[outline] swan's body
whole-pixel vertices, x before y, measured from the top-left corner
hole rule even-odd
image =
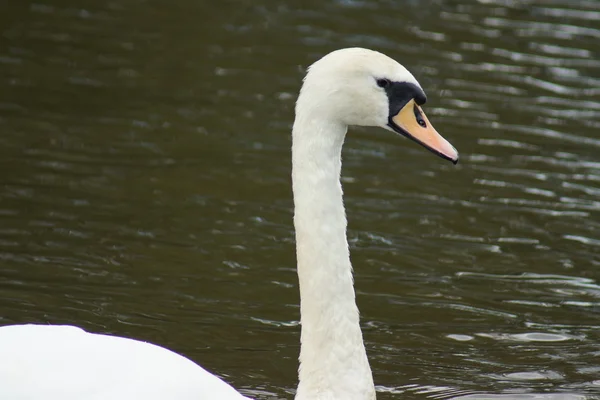
[[[113,336],[88,333],[79,328],[71,326],[17,325],[0,328],[0,399],[13,400],[136,400],[163,400],[167,399],[186,400],[208,399],[237,400],[247,399],[226,383],[188,359],[167,349],[145,342]]]
[[[293,134],[292,157],[296,239],[301,302],[301,343],[299,381],[296,400],[375,400],[375,390],[360,328],[346,234],[346,221],[340,181],[342,145],[349,125],[378,126],[400,133],[417,141],[442,157],[457,162],[457,151],[433,129],[419,106],[425,101],[425,94],[416,80],[404,67],[382,54],[364,49],[344,49],[329,54],[311,66],[298,99]],[[87,333],[75,327],[57,326],[18,325],[0,328],[0,399],[21,400],[171,399],[234,400],[245,398],[221,380],[184,357],[161,347],[130,339]]]

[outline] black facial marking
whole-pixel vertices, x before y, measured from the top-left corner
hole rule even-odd
[[[410,100],[414,99],[417,105],[423,105],[426,101],[426,96],[422,89],[413,83],[405,82],[392,82],[385,80],[389,83],[382,87],[378,82],[385,79],[378,79],[377,84],[385,90],[389,100],[389,114],[390,118],[398,113]]]

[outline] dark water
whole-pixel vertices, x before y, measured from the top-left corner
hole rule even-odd
[[[353,129],[345,150],[345,190],[358,298],[365,337],[380,399],[443,399],[460,396],[470,399],[600,399],[600,12],[599,0],[364,1],[354,0],[295,2],[115,0],[111,1],[22,0],[0,3],[0,324],[31,322],[72,323],[90,330],[146,339],[182,352],[257,399],[291,399],[295,388],[299,334],[290,183],[290,132],[294,101],[305,67],[330,50],[353,45],[384,51],[411,69],[429,93],[427,112],[434,125],[461,151],[461,163],[456,167],[385,131]]]

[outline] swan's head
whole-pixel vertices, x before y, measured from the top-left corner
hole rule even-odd
[[[348,48],[331,52],[313,64],[308,70],[297,105],[297,114],[303,109],[308,109],[313,116],[319,115],[329,120],[334,120],[345,125],[378,126],[403,135],[417,142],[436,154],[455,163],[458,161],[458,151],[436,131],[427,118],[421,107],[426,101],[426,95],[415,77],[402,65],[383,54],[375,51],[358,48]]]

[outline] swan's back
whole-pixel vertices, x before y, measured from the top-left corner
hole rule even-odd
[[[162,399],[193,400],[237,400],[246,399],[231,387],[190,360],[171,351],[152,344],[125,338],[89,333],[79,328],[71,326],[15,325],[0,328],[0,398],[14,400],[35,400],[39,399],[58,400],[129,400],[133,399],[156,400]]]

